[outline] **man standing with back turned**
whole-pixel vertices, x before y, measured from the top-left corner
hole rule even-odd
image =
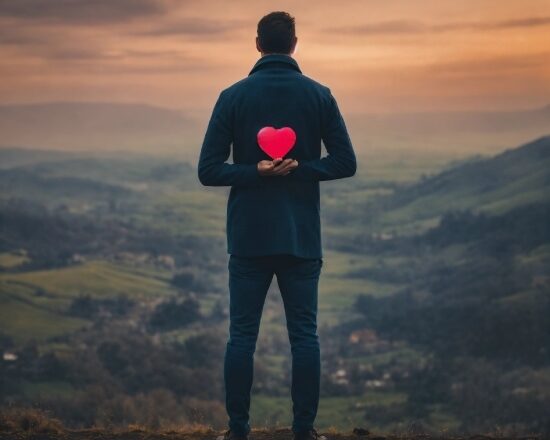
[[[303,74],[293,56],[297,41],[294,18],[285,12],[277,11],[262,17],[257,26],[256,48],[262,55],[246,77],[221,91],[207,128],[198,163],[198,178],[204,186],[230,186],[226,222],[230,300],[230,323],[224,363],[224,377],[229,428],[219,440],[247,440],[251,429],[249,423],[250,396],[253,379],[253,360],[265,298],[274,273],[282,296],[292,356],[292,384],[293,418],[292,429],[295,440],[325,439],[314,428],[319,399],[320,377],[320,350],[317,329],[318,282],[323,262],[321,239],[319,182],[353,176],[356,171],[356,157],[343,119],[330,89]],[[321,158],[321,140],[329,154]],[[233,144],[233,163],[226,163]]]

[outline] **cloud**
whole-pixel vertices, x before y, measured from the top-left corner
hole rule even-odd
[[[213,63],[208,60],[203,60],[200,62],[193,58],[186,58],[182,57],[166,65],[123,65],[116,63],[96,65],[90,66],[93,70],[102,74],[117,75],[125,77],[147,75],[173,75],[193,73],[205,74],[208,71],[219,71],[220,65]]]
[[[66,38],[54,32],[45,30],[38,34],[28,35],[13,29],[6,31],[0,27],[0,47],[9,45],[14,46],[19,54],[26,55],[47,60],[66,62],[67,61],[82,62],[91,61],[96,62],[100,61],[115,62],[123,60],[126,62],[131,61],[140,62],[154,59],[159,60],[182,60],[188,63],[195,62],[200,64],[201,60],[191,56],[181,50],[169,50],[163,49],[155,50],[111,49],[106,45],[97,41],[89,42],[85,45],[79,44],[80,38]],[[176,70],[181,70],[181,66],[177,66]],[[69,68],[66,63],[63,68]]]
[[[501,76],[507,73],[516,74],[520,70],[532,72],[538,70],[546,64],[546,60],[550,58],[550,52],[541,52],[539,53],[488,57],[480,59],[462,60],[432,63],[423,65],[421,69],[435,73],[464,76],[486,75],[496,75]]]
[[[82,45],[80,38],[67,38],[64,33],[53,30],[49,27],[36,29],[31,34],[23,28],[12,25],[10,26],[0,26],[0,48],[5,47],[14,47],[18,54],[22,54],[44,59],[71,60],[98,59],[113,58],[109,54],[103,53],[97,41],[87,41],[87,45]]]
[[[355,34],[392,34],[415,33],[426,31],[426,25],[420,22],[416,22],[401,20],[391,20],[382,22],[368,24],[356,26],[348,26],[330,27],[324,30]]]
[[[530,18],[508,20],[482,25],[482,29],[497,29],[504,28],[527,27],[533,27],[549,25],[550,23],[550,17],[528,17]],[[475,24],[472,26],[476,26]]]
[[[30,57],[50,61],[54,67],[62,62],[64,72],[91,71],[89,70],[112,74],[178,73],[209,68],[219,67],[214,63],[210,63],[198,56],[191,54],[186,50],[165,48],[149,49],[126,47],[118,47],[109,44],[108,38],[88,38],[89,31],[84,33],[72,28],[68,28],[69,34],[53,29],[49,26],[36,28],[33,33],[27,33],[24,27],[12,26],[0,26],[0,50],[4,49],[4,56],[8,56],[13,60]],[[1,71],[6,72],[6,65]]]
[[[192,70],[189,65],[204,66],[204,59],[193,56],[181,47],[173,49],[169,49],[161,47],[145,49],[135,44],[113,44],[110,32],[100,34],[96,37],[89,28],[44,24],[34,26],[31,33],[27,27],[5,19],[0,19],[0,49],[5,55],[15,59],[19,56],[37,58],[46,60],[77,63],[82,66],[88,61],[94,62],[101,61],[112,63],[123,61],[127,67],[136,66],[136,70],[141,69],[136,64],[150,61],[154,59],[158,62],[170,62],[176,60],[174,66],[156,66],[166,72],[173,71]],[[179,27],[173,22],[165,28],[156,23],[154,28],[143,31],[135,30],[135,24],[125,30],[117,26],[117,34],[136,35],[136,34],[165,35],[182,34],[195,32],[199,35],[212,35],[216,32],[226,32],[237,27],[236,23],[223,25],[212,20],[202,30],[189,26],[185,27],[186,21],[178,21]],[[195,26],[203,26],[207,22],[194,20]],[[125,70],[121,69],[114,72],[118,73]],[[182,61],[188,65],[182,67]],[[64,69],[69,68],[66,63]],[[117,37],[117,43],[121,38]],[[131,41],[136,39],[131,37]]]
[[[442,32],[458,30],[490,30],[514,28],[524,28],[545,26],[550,25],[550,17],[526,17],[528,18],[506,20],[491,22],[471,22],[467,21],[459,22],[452,22],[440,24],[429,24],[421,21],[399,20],[392,20],[355,26],[342,26],[325,28],[321,31],[340,32],[350,34],[371,34],[375,35],[392,34],[414,34],[436,32]]]
[[[43,40],[42,36],[35,33],[24,32],[21,28],[15,27],[3,26],[0,22],[0,44],[7,45],[20,45],[18,46],[30,45],[39,43]]]
[[[242,20],[216,20],[200,18],[195,18],[187,17],[174,22],[170,22],[139,30],[130,32],[135,35],[152,36],[173,36],[177,35],[190,36],[205,36],[225,34],[242,28],[247,23]]]
[[[159,0],[33,0],[1,0],[0,5],[0,16],[29,20],[69,24],[92,24],[113,23],[144,16],[166,12],[166,6],[164,2]]]

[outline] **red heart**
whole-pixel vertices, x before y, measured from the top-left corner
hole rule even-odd
[[[277,129],[271,126],[266,126],[259,130],[257,134],[257,140],[261,149],[272,158],[281,158],[293,148],[296,140],[296,135],[294,131],[291,127],[284,127]]]

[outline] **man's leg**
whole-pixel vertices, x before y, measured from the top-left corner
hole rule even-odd
[[[317,327],[318,282],[323,263],[323,259],[306,259],[293,256],[286,256],[276,271],[278,284],[283,298],[288,332],[292,355],[292,382],[291,393],[293,404],[293,418],[292,431],[301,432],[312,429],[316,418],[319,400],[320,384],[320,350]]]
[[[230,255],[228,264],[229,274],[230,306],[230,317],[229,338],[227,342],[224,363],[224,377],[226,397],[226,409],[229,417],[228,424],[231,430],[241,435],[248,434],[251,430],[249,423],[250,396],[253,379],[253,360],[265,298],[273,277],[273,270],[269,259],[262,257],[241,257]]]

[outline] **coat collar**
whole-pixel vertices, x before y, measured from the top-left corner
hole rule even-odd
[[[299,72],[302,73],[298,64],[294,58],[289,55],[282,54],[276,53],[268,54],[261,57],[257,60],[249,74],[250,75],[260,69],[272,66],[285,68],[294,69]]]

